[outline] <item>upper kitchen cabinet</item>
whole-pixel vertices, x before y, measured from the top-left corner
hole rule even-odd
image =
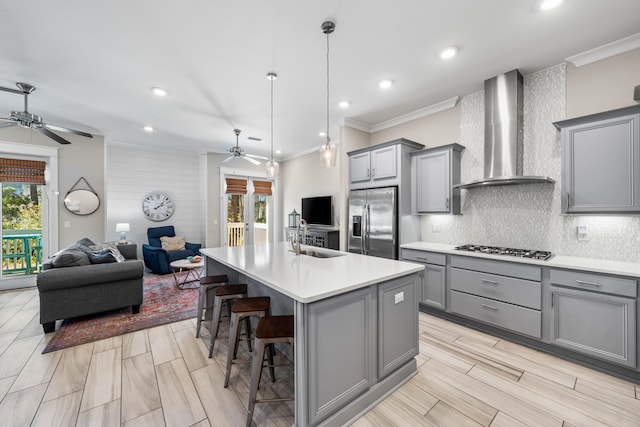
[[[615,213],[619,214],[640,212],[640,105],[638,105],[553,123],[561,131],[562,151],[562,213]]]
[[[465,148],[457,143],[411,153],[412,161],[412,213],[417,214],[445,213],[460,214],[460,190],[451,186],[460,183],[460,163],[461,151]]]
[[[355,189],[399,185],[401,184],[402,179],[401,175],[404,169],[408,172],[410,165],[409,153],[424,147],[423,145],[407,139],[401,138],[396,140],[357,150],[348,153],[349,158],[350,188]]]

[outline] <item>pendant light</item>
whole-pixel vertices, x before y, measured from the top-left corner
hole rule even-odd
[[[324,21],[321,26],[323,33],[327,35],[327,72],[326,76],[327,88],[326,119],[326,142],[321,146],[319,150],[321,166],[326,169],[334,168],[336,163],[337,153],[336,145],[332,143],[329,134],[329,55],[329,36],[335,29],[335,23],[331,21]]]
[[[271,155],[270,159],[266,164],[267,178],[274,178],[278,175],[279,171],[279,164],[274,160],[273,155],[273,92],[273,83],[276,78],[277,80],[277,74],[274,72],[267,73],[267,77],[270,81],[271,89],[271,114],[270,118],[271,122]]]

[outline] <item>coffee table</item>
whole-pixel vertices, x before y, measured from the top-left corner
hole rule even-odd
[[[186,259],[177,260],[170,263],[170,265],[176,284],[179,289],[185,289],[185,284],[189,282],[198,281],[202,274],[204,266],[204,258],[198,262],[192,262]],[[179,276],[175,273],[177,269],[179,274],[182,270],[187,270],[187,274],[181,281]]]

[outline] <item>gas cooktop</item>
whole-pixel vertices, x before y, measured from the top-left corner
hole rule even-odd
[[[502,255],[541,260],[547,260],[554,256],[551,252],[534,250],[487,246],[467,244],[453,248],[456,250],[496,255]]]

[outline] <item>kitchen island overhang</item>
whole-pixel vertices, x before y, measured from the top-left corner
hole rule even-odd
[[[273,314],[294,314],[296,319],[295,346],[295,426],[332,425],[343,425],[357,418],[417,373],[415,357],[418,352],[418,306],[422,265],[328,250],[320,250],[336,257],[322,258],[291,253],[289,244],[284,243],[239,247],[204,248],[200,252],[207,257],[206,274],[228,274],[231,283],[246,282],[249,286],[249,295],[271,295]]]

